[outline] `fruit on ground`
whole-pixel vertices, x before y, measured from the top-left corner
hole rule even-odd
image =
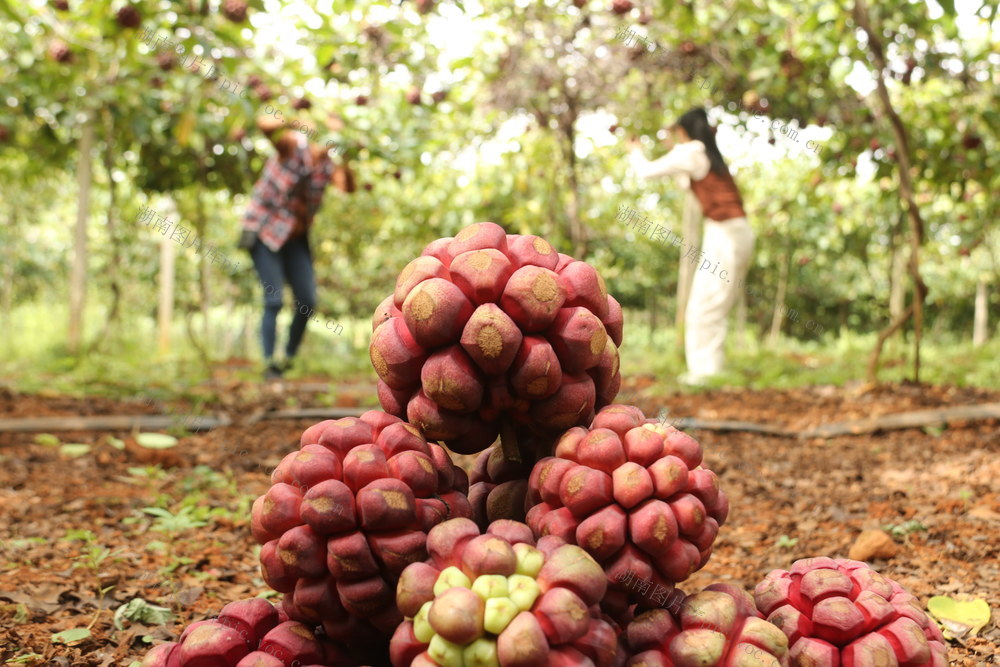
[[[568,430],[557,443],[554,456],[541,459],[534,467],[529,482],[527,522],[537,537],[553,534],[582,547],[604,567],[610,581],[609,598],[622,597],[643,607],[650,604],[649,595],[626,583],[628,576],[668,591],[707,563],[715,538],[728,513],[729,504],[715,474],[702,466],[702,448],[696,440],[671,426],[646,419],[637,407],[612,404],[599,412],[589,428],[577,427]]]
[[[119,9],[116,15],[116,20],[121,27],[131,29],[137,28],[141,23],[141,15],[136,7],[130,4],[126,4]]]
[[[396,581],[406,565],[426,559],[426,531],[450,517],[470,515],[467,476],[438,444],[429,444],[417,429],[382,411],[370,411],[359,417],[325,421],[308,428],[300,438],[301,449],[287,455],[271,474],[272,487],[253,504],[251,527],[255,540],[263,545],[260,557],[263,577],[270,587],[285,594],[282,607],[291,619],[322,627],[338,642],[385,641],[402,619],[393,602]]]
[[[280,611],[269,602],[261,598],[250,598],[227,604],[217,618],[193,623],[185,629],[178,641],[159,645],[150,650],[142,661],[142,667],[266,667],[315,666],[338,667],[350,664],[349,656],[344,649],[309,626],[293,621],[281,621]]]
[[[757,608],[788,636],[790,665],[796,666],[831,667],[835,665],[930,665],[936,667],[948,664],[946,645],[939,629],[923,610],[915,598],[897,583],[860,561],[820,557],[797,560],[789,571],[773,570],[756,587],[754,595]]]
[[[484,666],[613,665],[616,655],[616,637],[611,625],[599,617],[598,605],[606,589],[606,577],[596,562],[581,549],[550,536],[536,543],[527,525],[507,520],[493,522],[483,535],[472,520],[457,518],[441,523],[428,533],[428,562],[412,564],[402,573],[395,598],[406,619],[396,630],[389,647],[394,667],[414,665],[480,665]]]
[[[627,624],[622,635],[629,656],[628,667],[699,667],[703,665],[752,665],[776,667],[788,664],[788,639],[779,628],[765,620],[755,607],[751,596],[736,586],[729,584],[712,584],[702,591],[691,596],[669,599],[667,605],[644,611]]]
[[[620,385],[618,346],[622,339],[622,312],[619,303],[608,294],[602,278],[592,266],[559,253],[546,241],[538,236],[506,234],[501,226],[483,221],[462,229],[455,237],[435,240],[399,274],[393,295],[381,303],[374,317],[370,356],[379,378],[379,398],[384,409],[421,428],[429,439],[442,441],[450,448],[465,455],[480,452],[494,442],[504,421],[511,424],[515,432],[547,437],[551,444],[565,428],[590,422],[596,410],[613,400]]]
[[[245,21],[247,16],[247,3],[243,0],[223,0],[221,7],[221,11],[226,18],[232,22],[237,23],[241,23]]]

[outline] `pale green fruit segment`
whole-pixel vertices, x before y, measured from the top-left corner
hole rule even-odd
[[[445,591],[454,587],[462,587],[469,588],[471,585],[471,581],[458,567],[451,566],[444,569],[440,574],[433,588],[433,592],[435,596],[441,595]]]
[[[500,575],[481,575],[472,583],[472,590],[485,600],[496,598],[507,597],[508,593],[508,586],[507,577]]]
[[[430,642],[427,650],[428,654],[436,663],[442,667],[464,667],[463,651],[462,647],[446,640],[438,635],[434,635]]]
[[[485,605],[484,628],[487,632],[497,635],[501,633],[521,610],[510,598],[492,598],[487,600]]]
[[[432,601],[428,601],[422,606],[413,620],[413,628],[414,634],[418,641],[425,643],[429,642],[435,633],[428,620],[429,610],[433,603]]]
[[[718,632],[708,629],[693,629],[681,632],[671,641],[671,654],[680,664],[692,664],[709,665],[718,664],[726,653],[726,636]]]
[[[540,593],[539,587],[534,578],[520,574],[515,574],[508,577],[508,596],[521,611],[529,611]]]
[[[465,667],[498,667],[500,665],[497,654],[497,649],[495,640],[484,638],[479,638],[467,646],[463,651],[463,655]]]
[[[532,577],[536,577],[544,564],[545,559],[543,553],[529,544],[519,543],[513,546],[516,555],[517,561],[516,573]]]

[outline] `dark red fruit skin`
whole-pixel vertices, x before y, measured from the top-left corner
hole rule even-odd
[[[371,355],[380,379],[378,393],[383,409],[423,428],[429,439],[439,440],[454,451],[472,455],[492,445],[501,427],[511,424],[519,439],[548,440],[547,450],[565,427],[588,423],[596,410],[613,400],[621,384],[616,354],[623,328],[621,307],[610,295],[595,268],[558,252],[538,236],[508,234],[497,224],[485,222],[468,226],[453,237],[429,243],[420,257],[437,259],[408,264],[397,283],[391,305],[401,309],[410,337],[394,336],[401,344],[413,338],[434,360],[435,352],[460,344],[481,374],[482,393],[469,391],[470,405],[454,399],[454,393],[432,390],[440,384],[467,387],[470,374],[454,364],[439,366],[460,371],[453,377],[436,369],[427,369],[418,382],[410,369],[404,374],[383,364],[378,359],[400,358],[426,366],[432,363],[399,346]],[[415,308],[419,290],[438,295],[431,313],[419,319]],[[435,320],[445,309],[444,303],[456,313],[448,321],[466,325],[458,334]],[[394,314],[387,299],[377,308],[373,323],[390,321]],[[379,345],[389,345],[385,331],[372,338],[380,338]]]
[[[834,665],[871,664],[873,660],[889,661],[881,664],[927,665],[941,667],[947,664],[947,646],[939,628],[923,610],[916,598],[891,579],[874,571],[865,562],[819,557],[802,559],[793,563],[789,571],[773,570],[755,587],[754,596],[757,609],[788,636],[792,664]]]
[[[265,581],[274,589],[286,594],[281,607],[291,619],[310,625],[325,623],[342,629],[349,622],[354,634],[390,635],[401,620],[391,601],[397,578],[408,564],[426,559],[426,531],[450,517],[472,515],[467,499],[468,479],[439,445],[429,444],[417,428],[381,411],[368,411],[359,418],[327,420],[305,430],[300,439],[301,449],[286,456],[272,472],[272,488],[254,503],[251,525],[255,540],[261,544],[261,566]]]

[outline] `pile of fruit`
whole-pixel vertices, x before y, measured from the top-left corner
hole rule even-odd
[[[272,487],[253,504],[251,524],[265,582],[284,596],[278,606],[257,598],[228,604],[216,619],[191,624],[176,642],[156,646],[142,662],[145,667],[286,667],[368,665],[465,667],[791,665],[946,665],[946,647],[939,629],[902,587],[858,561],[813,557],[769,573],[751,594],[731,584],[715,584],[689,596],[676,587],[708,562],[730,507],[716,475],[704,465],[701,445],[685,433],[647,418],[636,407],[613,404],[621,384],[618,350],[623,340],[622,310],[594,267],[557,251],[538,236],[508,234],[498,225],[483,221],[430,244],[398,277],[394,291],[375,310],[370,350],[382,410],[313,425],[272,473]],[[480,454],[470,474],[454,464],[449,453]]]

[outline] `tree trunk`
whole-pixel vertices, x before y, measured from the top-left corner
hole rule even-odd
[[[8,332],[12,331],[11,318],[13,306],[13,297],[15,273],[14,267],[15,253],[14,247],[17,213],[16,207],[11,206],[8,210],[8,221],[9,229],[4,235],[5,241],[2,245],[5,252],[4,271],[3,282],[0,286],[0,324],[3,330]],[[5,239],[9,233],[9,240]]]
[[[882,30],[873,27],[865,0],[855,0],[853,15],[858,25],[866,34],[868,41],[868,49],[872,56],[875,72],[876,89],[885,114],[888,118],[895,138],[902,208],[910,220],[910,254],[908,267],[914,286],[914,292],[910,307],[884,329],[869,360],[867,376],[870,383],[876,383],[880,356],[885,337],[898,329],[912,315],[914,322],[914,381],[920,383],[920,349],[923,331],[923,308],[927,293],[927,288],[920,273],[919,260],[919,251],[924,239],[924,224],[914,197],[914,190],[911,179],[911,156],[906,129],[892,104],[884,78],[887,66],[881,39]]]
[[[87,236],[92,180],[91,163],[94,140],[93,116],[91,114],[84,122],[79,143],[79,165],[77,173],[78,198],[76,223],[74,233],[74,252],[69,290],[70,318],[68,332],[68,347],[71,354],[79,352],[83,334],[88,262]]]
[[[680,344],[683,345],[684,335],[685,313],[687,302],[689,297],[695,269],[695,264],[683,260],[683,249],[679,249],[679,272],[677,294],[677,311],[675,319],[678,339]],[[684,243],[700,246],[701,230],[701,217],[700,204],[692,192],[688,190],[685,197],[682,219],[681,237]]]
[[[903,245],[902,231],[905,224],[905,213],[900,212],[899,221],[892,235],[892,248],[890,270],[890,291],[889,306],[891,319],[897,319],[905,308],[906,287],[905,283],[906,265],[906,253]]]
[[[783,252],[780,258],[780,262],[779,281],[775,298],[771,324],[768,340],[771,345],[776,344],[779,339],[781,328],[786,310],[785,305],[785,301],[787,289],[789,269],[789,258],[787,252]]]
[[[566,213],[568,219],[570,236],[574,251],[574,256],[578,259],[584,259],[587,251],[587,240],[586,231],[580,219],[580,191],[577,171],[578,167],[575,152],[575,136],[574,123],[571,122],[565,130],[568,169],[569,197]]]
[[[205,237],[205,233],[207,226],[207,220],[202,189],[197,187],[194,192],[196,217],[195,224],[200,242],[199,263],[198,262],[199,274],[200,308],[203,321],[202,337],[204,345],[211,346],[210,331],[210,306],[211,302],[210,283],[210,267],[207,258],[207,241]],[[199,168],[204,178],[207,171],[203,159],[199,158]]]
[[[176,244],[166,236],[161,239],[160,248],[159,287],[159,295],[157,315],[158,331],[158,349],[161,354],[168,354],[170,347],[170,337],[173,314],[175,278],[175,260]]]
[[[116,154],[114,121],[110,111],[106,108],[103,112],[104,138],[105,145],[102,160],[103,166],[106,174],[109,200],[106,216],[106,226],[111,249],[111,256],[107,272],[111,297],[111,303],[101,333],[93,342],[88,351],[93,352],[110,339],[109,335],[120,318],[120,311],[122,291],[119,279],[119,270],[123,265],[121,245],[117,225],[118,208],[117,203],[117,188],[114,178],[114,163]]]
[[[973,346],[979,347],[985,344],[988,338],[988,286],[986,280],[980,279],[976,289],[974,318],[973,339]]]
[[[655,333],[657,326],[657,312],[656,291],[655,288],[648,290],[647,302],[647,306],[649,313],[649,324],[651,331],[651,336]]]

